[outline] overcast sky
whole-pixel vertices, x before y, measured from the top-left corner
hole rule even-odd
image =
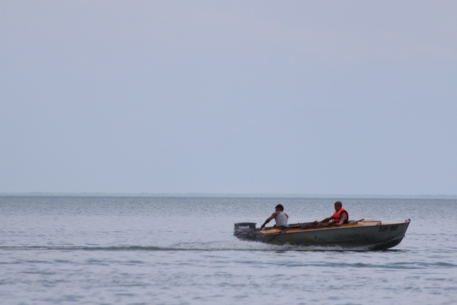
[[[198,193],[396,195],[457,195],[457,1],[26,1],[0,1],[0,192]]]

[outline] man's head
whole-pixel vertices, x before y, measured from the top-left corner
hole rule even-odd
[[[280,212],[284,211],[284,209],[283,205],[279,204],[275,207],[276,211],[276,212]]]
[[[341,201],[337,201],[334,203],[334,207],[336,211],[339,211],[342,207],[342,203]]]

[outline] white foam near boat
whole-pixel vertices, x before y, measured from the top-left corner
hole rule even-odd
[[[346,249],[356,249],[361,248],[365,249],[378,250],[391,248],[397,246],[405,236],[410,220],[398,221],[362,220],[364,219],[337,226],[318,227],[309,223],[304,223],[292,224],[288,230],[281,230],[275,227],[268,227],[261,231],[256,228],[254,223],[236,223],[234,235],[242,240],[255,241],[278,245],[290,244],[303,246],[340,247]]]

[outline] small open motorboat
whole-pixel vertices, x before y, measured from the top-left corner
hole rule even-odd
[[[406,231],[410,223],[410,219],[403,221],[362,220],[364,219],[337,226],[318,227],[310,223],[301,223],[289,225],[291,229],[285,230],[281,230],[275,227],[268,227],[262,230],[256,229],[256,223],[236,223],[234,235],[242,240],[265,242],[270,244],[281,245],[287,244],[303,246],[336,247],[347,249],[357,249],[380,250],[394,247],[400,243],[405,236]]]

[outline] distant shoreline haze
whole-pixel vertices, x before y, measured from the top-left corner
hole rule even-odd
[[[0,196],[26,196],[60,197],[162,197],[203,198],[279,198],[298,198],[309,199],[313,198],[326,199],[377,199],[375,198],[384,199],[453,199],[457,199],[457,195],[371,195],[363,194],[345,195],[331,194],[327,195],[317,194],[241,194],[229,194],[195,193],[113,193],[68,193],[46,192],[29,192],[25,193],[0,193]]]

